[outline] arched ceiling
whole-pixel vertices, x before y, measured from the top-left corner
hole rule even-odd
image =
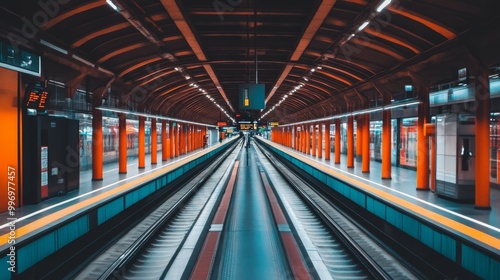
[[[2,38],[9,40],[13,31],[21,39],[21,44],[43,53],[44,59],[51,60],[44,69],[44,76],[67,83],[82,81],[82,73],[92,78],[95,88],[110,84],[113,94],[125,104],[132,102],[135,110],[210,124],[227,119],[221,109],[233,118],[238,111],[238,84],[262,82],[266,89],[266,108],[262,111],[252,112],[257,118],[265,114],[267,120],[284,122],[330,114],[345,105],[353,90],[396,72],[423,62],[439,52],[445,52],[452,47],[462,47],[480,54],[498,52],[492,45],[470,47],[468,42],[479,36],[491,36],[482,32],[487,29],[498,28],[498,0],[410,0],[392,1],[382,12],[376,10],[385,0],[276,0],[272,1],[254,0],[110,0],[120,11],[115,10],[104,0],[57,0],[37,1],[20,0],[3,2],[0,6]],[[40,39],[68,51],[66,55],[58,52],[44,44],[40,44]],[[363,30],[358,30],[366,21],[370,21]]]

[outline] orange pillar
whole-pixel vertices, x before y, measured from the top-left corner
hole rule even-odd
[[[180,148],[179,139],[180,139],[179,134],[179,128],[180,124],[176,124],[176,126],[174,130],[174,143],[175,141],[174,147],[174,151],[175,157],[178,157],[179,155],[179,146]]]
[[[336,118],[338,119],[335,119],[335,158],[334,163],[336,164],[340,164],[341,162],[341,122],[340,118]]]
[[[152,118],[151,123],[151,129],[150,127],[151,135],[151,164],[157,164],[157,124],[156,126],[157,121],[156,118]]]
[[[362,157],[362,149],[363,129],[363,123],[364,125],[363,119],[363,115],[358,115],[356,118],[356,127],[355,154],[356,161],[360,160]]]
[[[122,174],[126,174],[127,172],[127,144],[126,123],[126,115],[124,114],[118,114],[119,120],[119,173]]]
[[[384,110],[383,113],[382,141],[382,164],[381,162],[382,168],[382,179],[391,179],[391,168],[392,162],[391,153],[392,153],[391,149],[392,145],[391,132],[391,110]]]
[[[308,155],[312,154],[311,153],[311,126],[309,125],[307,125],[306,132],[306,142],[304,148],[304,152]]]
[[[312,149],[311,153],[314,158],[317,154],[317,137],[316,124],[313,124],[312,127],[311,137],[312,145]]]
[[[490,157],[489,153],[490,147],[490,99],[489,70],[485,67],[480,68],[476,77],[475,88],[475,102],[476,106],[475,119],[475,147],[476,151],[475,160],[476,164],[475,173],[475,208],[482,209],[491,209],[490,202],[490,183],[489,179],[490,163]]]
[[[325,122],[324,140],[325,142],[325,160],[330,160],[330,122]]]
[[[370,171],[370,130],[369,132],[370,115],[368,114],[364,114],[363,118],[362,135],[362,172],[365,173],[369,173]]]
[[[169,126],[169,134],[170,154],[169,158],[171,158],[175,157],[175,132],[174,132],[176,128],[173,124],[174,123],[170,123]]]
[[[92,180],[95,181],[103,180],[103,145],[102,122],[102,111],[96,109],[96,107],[102,105],[102,98],[94,95],[94,103],[92,123]]]
[[[424,127],[428,120],[429,112],[429,90],[427,87],[423,87],[419,86],[418,88],[419,92],[419,96],[421,101],[418,106],[417,140],[417,171],[416,186],[417,190],[429,190],[429,143],[428,139],[424,134]]]
[[[323,140],[323,125],[324,124],[320,123],[318,125],[318,145],[317,143],[318,149],[317,154],[318,158],[322,158],[323,151],[323,144],[322,146]]]
[[[187,137],[188,139],[187,152],[191,152],[192,150],[193,143],[192,142],[192,126],[189,125],[188,128],[188,133]]]
[[[145,168],[145,117],[140,116],[139,118],[139,122],[138,143],[138,168],[143,169],[141,168]]]
[[[351,114],[347,119],[347,167],[350,168],[354,168],[354,134],[353,121],[354,118]]]
[[[167,141],[167,136],[166,131],[167,125],[166,120],[162,120],[162,161],[166,161],[168,158],[169,146],[168,148]]]

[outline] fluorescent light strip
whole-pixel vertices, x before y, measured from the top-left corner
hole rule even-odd
[[[110,75],[112,76],[116,75],[114,73],[101,67],[98,67],[97,69],[102,72]]]
[[[379,12],[380,12],[386,8],[392,1],[393,0],[386,0],[380,4],[377,8],[376,11]]]
[[[40,44],[41,44],[54,50],[64,54],[67,55],[68,53],[69,52],[57,46],[42,39],[40,39]]]
[[[144,113],[134,112],[127,110],[123,109],[106,107],[101,106],[96,108],[97,109],[103,111],[113,112],[118,113],[122,113],[132,115],[147,117],[160,119],[164,120],[175,121],[177,122],[190,124],[199,125],[210,127],[216,127],[218,126],[206,124],[188,121],[179,119],[171,118],[163,116],[155,115]]]
[[[120,12],[120,10],[118,6],[110,0],[106,0],[106,3],[114,9],[115,11]]]
[[[95,67],[95,64],[92,63],[78,56],[73,54],[72,57],[77,60],[89,66],[94,67]]]
[[[358,31],[362,31],[369,23],[369,21],[365,21],[362,25],[358,27]]]
[[[327,121],[345,117],[349,116],[353,116],[357,115],[364,114],[381,111],[385,110],[389,110],[407,106],[419,105],[420,101],[412,101],[410,102],[404,103],[375,108],[347,113],[324,118],[305,121],[288,124],[279,125],[283,127],[287,126],[291,126],[305,124],[310,123]]]

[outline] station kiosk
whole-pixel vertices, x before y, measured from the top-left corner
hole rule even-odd
[[[475,199],[475,170],[476,166],[475,157],[475,147],[474,116],[468,115],[460,115],[456,113],[436,115],[436,143],[436,194],[440,196],[462,201],[470,201]]]

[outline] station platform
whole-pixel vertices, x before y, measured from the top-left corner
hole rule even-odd
[[[416,171],[405,168],[392,166],[391,173],[391,179],[381,179],[381,163],[376,161],[370,161],[370,173],[362,173],[361,162],[354,160],[354,168],[347,168],[347,156],[341,153],[341,164],[334,164],[334,153],[330,153],[330,160],[324,160],[324,154],[322,158],[299,152],[293,149],[262,139],[268,143],[271,143],[295,157],[301,159],[307,159],[306,164],[310,164],[316,167],[322,166],[328,168],[331,172],[333,176],[349,178],[353,182],[366,185],[381,191],[376,194],[384,197],[384,193],[392,196],[383,198],[390,201],[395,197],[401,198],[400,202],[404,203],[411,209],[415,205],[421,209],[425,209],[446,218],[450,219],[452,224],[435,217],[428,217],[435,219],[434,222],[453,231],[457,234],[471,241],[484,242],[500,254],[500,189],[493,187],[490,189],[491,209],[487,210],[476,209],[473,203],[468,203],[460,202],[441,197],[431,191],[416,190]],[[485,234],[486,241],[475,233],[480,232]],[[475,229],[477,232],[469,232],[467,229]],[[459,225],[467,226],[465,229]]]
[[[157,164],[151,164],[151,154],[145,155],[145,168],[139,169],[137,157],[128,157],[127,174],[119,174],[118,169],[118,162],[103,165],[103,180],[99,181],[92,181],[92,169],[86,170],[80,172],[80,184],[79,189],[60,196],[53,197],[34,205],[25,205],[15,209],[15,217],[9,216],[9,212],[4,212],[0,213],[0,236],[4,236],[10,232],[9,226],[11,221],[10,218],[15,218],[17,238],[23,237],[19,234],[26,234],[33,235],[39,231],[51,226],[51,224],[45,224],[38,226],[32,223],[40,219],[49,215],[68,208],[78,203],[89,200],[108,191],[115,189],[125,184],[145,177],[156,171],[163,170],[168,171],[174,165],[186,159],[203,152],[207,149],[220,145],[219,143],[204,149],[199,149],[183,155],[164,161],[161,160],[162,156],[161,151],[158,152],[157,159]],[[70,215],[78,214],[77,210],[68,210],[65,214]],[[26,229],[26,231],[20,229],[29,224],[37,230]],[[1,239],[0,248],[6,247],[6,238]]]

